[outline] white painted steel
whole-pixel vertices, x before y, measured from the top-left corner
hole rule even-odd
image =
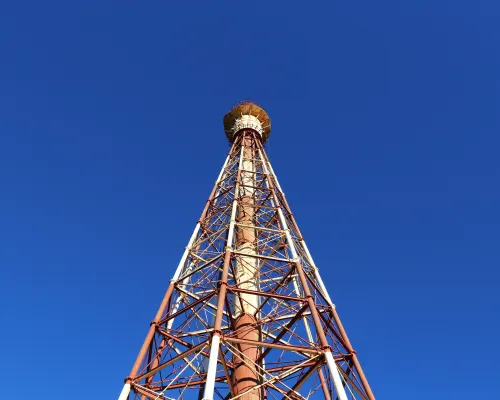
[[[186,295],[182,294],[177,298],[175,303],[172,309],[172,314],[175,314],[178,310],[181,303],[184,299]],[[171,329],[173,325],[175,318],[173,318],[168,321],[167,326],[167,330]],[[194,265],[195,264],[191,263],[190,264],[187,271],[185,272],[190,273],[192,270]],[[185,284],[186,279],[182,279],[181,281],[181,285]]]
[[[231,248],[233,243],[234,230],[236,218],[237,206],[237,202],[235,199],[233,202],[231,215],[230,224],[228,235],[227,246],[229,248]]]
[[[241,149],[239,163],[238,169],[240,170],[242,169],[243,161],[244,147],[242,144]],[[238,182],[236,185],[237,188],[238,184]]]
[[[328,351],[325,354],[326,361],[332,376],[339,400],[348,400],[347,397],[344,386],[342,385],[342,381],[339,373],[334,359],[332,353]]]
[[[181,273],[192,246],[193,243],[196,238],[202,224],[198,223],[197,223],[193,233],[183,254],[177,268],[171,281],[172,282],[176,282],[179,277]]]
[[[271,173],[275,180],[277,187],[283,195],[283,196],[285,195],[280,185],[276,175],[273,169],[271,164],[267,159],[262,156],[262,153],[259,148],[259,152],[261,153],[261,158],[263,161],[264,169],[267,171],[266,164],[269,166],[269,169]],[[265,172],[267,173],[269,172]]]
[[[222,168],[219,174],[215,184],[217,185],[221,180],[222,176],[222,175],[224,172],[224,170],[229,160],[230,155],[228,153],[228,156],[226,158]]]
[[[332,301],[325,286],[321,277],[319,273],[319,269],[318,268],[314,268],[314,271],[315,275],[323,294],[324,294],[327,301],[333,309],[334,307],[335,309],[335,305]]]
[[[245,242],[241,243],[237,243],[237,252],[241,255],[237,258],[235,267],[236,273],[235,280],[241,289],[245,289],[255,291],[259,290],[258,278],[256,273],[259,261],[255,256],[257,252],[255,243]],[[251,150],[245,146],[245,142],[243,140],[242,145],[240,179],[241,185],[239,192],[235,198],[240,200],[247,199],[255,200],[255,188],[256,184],[255,167],[255,156]],[[247,293],[240,293],[241,302],[236,302],[234,313],[235,318],[242,314],[246,313],[252,315],[256,312],[259,307],[259,296]],[[255,225],[251,227],[240,228],[244,231],[249,232],[253,229],[255,237]],[[254,207],[244,204],[241,206],[244,215],[246,211],[244,207]],[[250,117],[258,121],[254,116],[242,116],[245,117]]]
[[[232,248],[234,232],[235,222],[236,222],[237,202],[237,191],[239,191],[239,186],[238,182],[236,182],[233,202],[229,229],[228,236],[227,244],[227,248]],[[243,154],[243,145],[240,152],[240,158],[238,166],[238,170],[242,170]]]
[[[203,400],[213,400],[215,384],[216,373],[217,369],[218,356],[220,343],[220,338],[218,334],[215,334],[212,338],[208,368],[207,375],[207,379],[204,390]]]
[[[236,119],[233,128],[233,133],[237,133],[239,131],[243,129],[252,129],[258,132],[262,136],[264,130],[261,123],[258,118],[252,115],[242,115],[241,117]]]
[[[293,241],[283,213],[281,209],[282,208],[278,208],[278,212],[280,220],[282,226],[285,231],[286,238],[289,245],[292,256],[293,261],[297,261],[299,258]]]
[[[131,389],[131,385],[129,383],[125,383],[119,396],[118,400],[126,400],[129,394]]]
[[[301,239],[301,244],[305,251],[309,262],[312,267],[314,271],[315,276],[319,284],[321,290],[330,306],[334,307],[335,309],[335,306],[329,295],[329,294],[320,275],[319,270],[315,264],[304,239]]]

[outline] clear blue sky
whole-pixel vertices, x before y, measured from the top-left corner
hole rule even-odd
[[[499,319],[500,210],[499,114],[500,98],[500,6],[498,1],[396,1],[266,2],[94,1],[4,1],[0,7],[0,237],[1,375],[2,397],[25,399],[114,399],[119,393],[228,150],[222,127],[222,116],[236,101],[251,97],[267,109],[274,125],[267,151],[377,397],[384,400],[497,398],[498,394]]]

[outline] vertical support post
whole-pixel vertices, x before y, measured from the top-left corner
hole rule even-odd
[[[207,380],[204,391],[203,400],[212,400],[214,395],[216,374],[217,368],[218,357],[220,342],[220,333],[214,333],[211,344],[209,361],[207,373]]]
[[[125,383],[119,396],[118,400],[125,400],[127,399],[131,389],[131,387],[130,383]]]

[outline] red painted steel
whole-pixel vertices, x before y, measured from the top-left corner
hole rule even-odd
[[[205,205],[194,234],[175,276],[168,288],[126,382],[132,386],[128,399],[201,399],[207,383],[214,382],[213,399],[269,400],[278,399],[339,399],[344,391],[348,399],[375,399],[358,359],[335,309],[329,301],[318,278],[294,216],[273,172],[264,148],[264,142],[270,131],[269,119],[261,107],[254,107],[268,124],[264,141],[258,131],[246,128],[236,132],[230,132],[230,119],[225,120],[226,132],[233,142],[227,161]],[[214,375],[208,374],[209,360],[214,336],[220,339],[220,345],[213,355]],[[326,352],[331,352],[336,370],[332,372],[325,359]],[[249,107],[246,101],[232,110],[231,119],[237,118],[240,106]],[[335,372],[339,378],[334,382]]]

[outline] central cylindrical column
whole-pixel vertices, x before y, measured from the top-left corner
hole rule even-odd
[[[258,290],[258,276],[257,271],[258,261],[255,255],[257,254],[256,241],[256,234],[254,217],[255,211],[255,188],[256,184],[255,173],[255,147],[253,146],[254,140],[252,132],[245,132],[242,141],[243,148],[241,169],[239,193],[236,194],[238,201],[236,249],[239,254],[237,258],[236,269],[236,279],[240,289],[245,289],[254,291]],[[240,301],[237,301],[235,307],[235,315],[246,314],[244,313],[253,315],[258,309],[258,296],[246,293],[240,293]]]
[[[256,137],[252,131],[244,131],[242,140],[243,152],[242,150],[241,176],[239,193],[235,194],[238,199],[236,250],[239,254],[236,259],[236,273],[235,280],[239,288],[254,291],[259,291],[258,266],[256,237],[255,222],[255,191],[256,182],[255,171]],[[256,363],[259,358],[259,351],[256,345],[240,344],[238,348],[238,352],[233,358],[234,366],[234,381],[233,386],[236,396],[241,395],[240,400],[261,400],[260,389],[251,390],[259,384],[259,377]],[[256,341],[260,340],[260,329],[256,325],[256,319],[255,314],[259,306],[259,297],[253,293],[240,293],[236,301],[234,312],[237,338]]]

